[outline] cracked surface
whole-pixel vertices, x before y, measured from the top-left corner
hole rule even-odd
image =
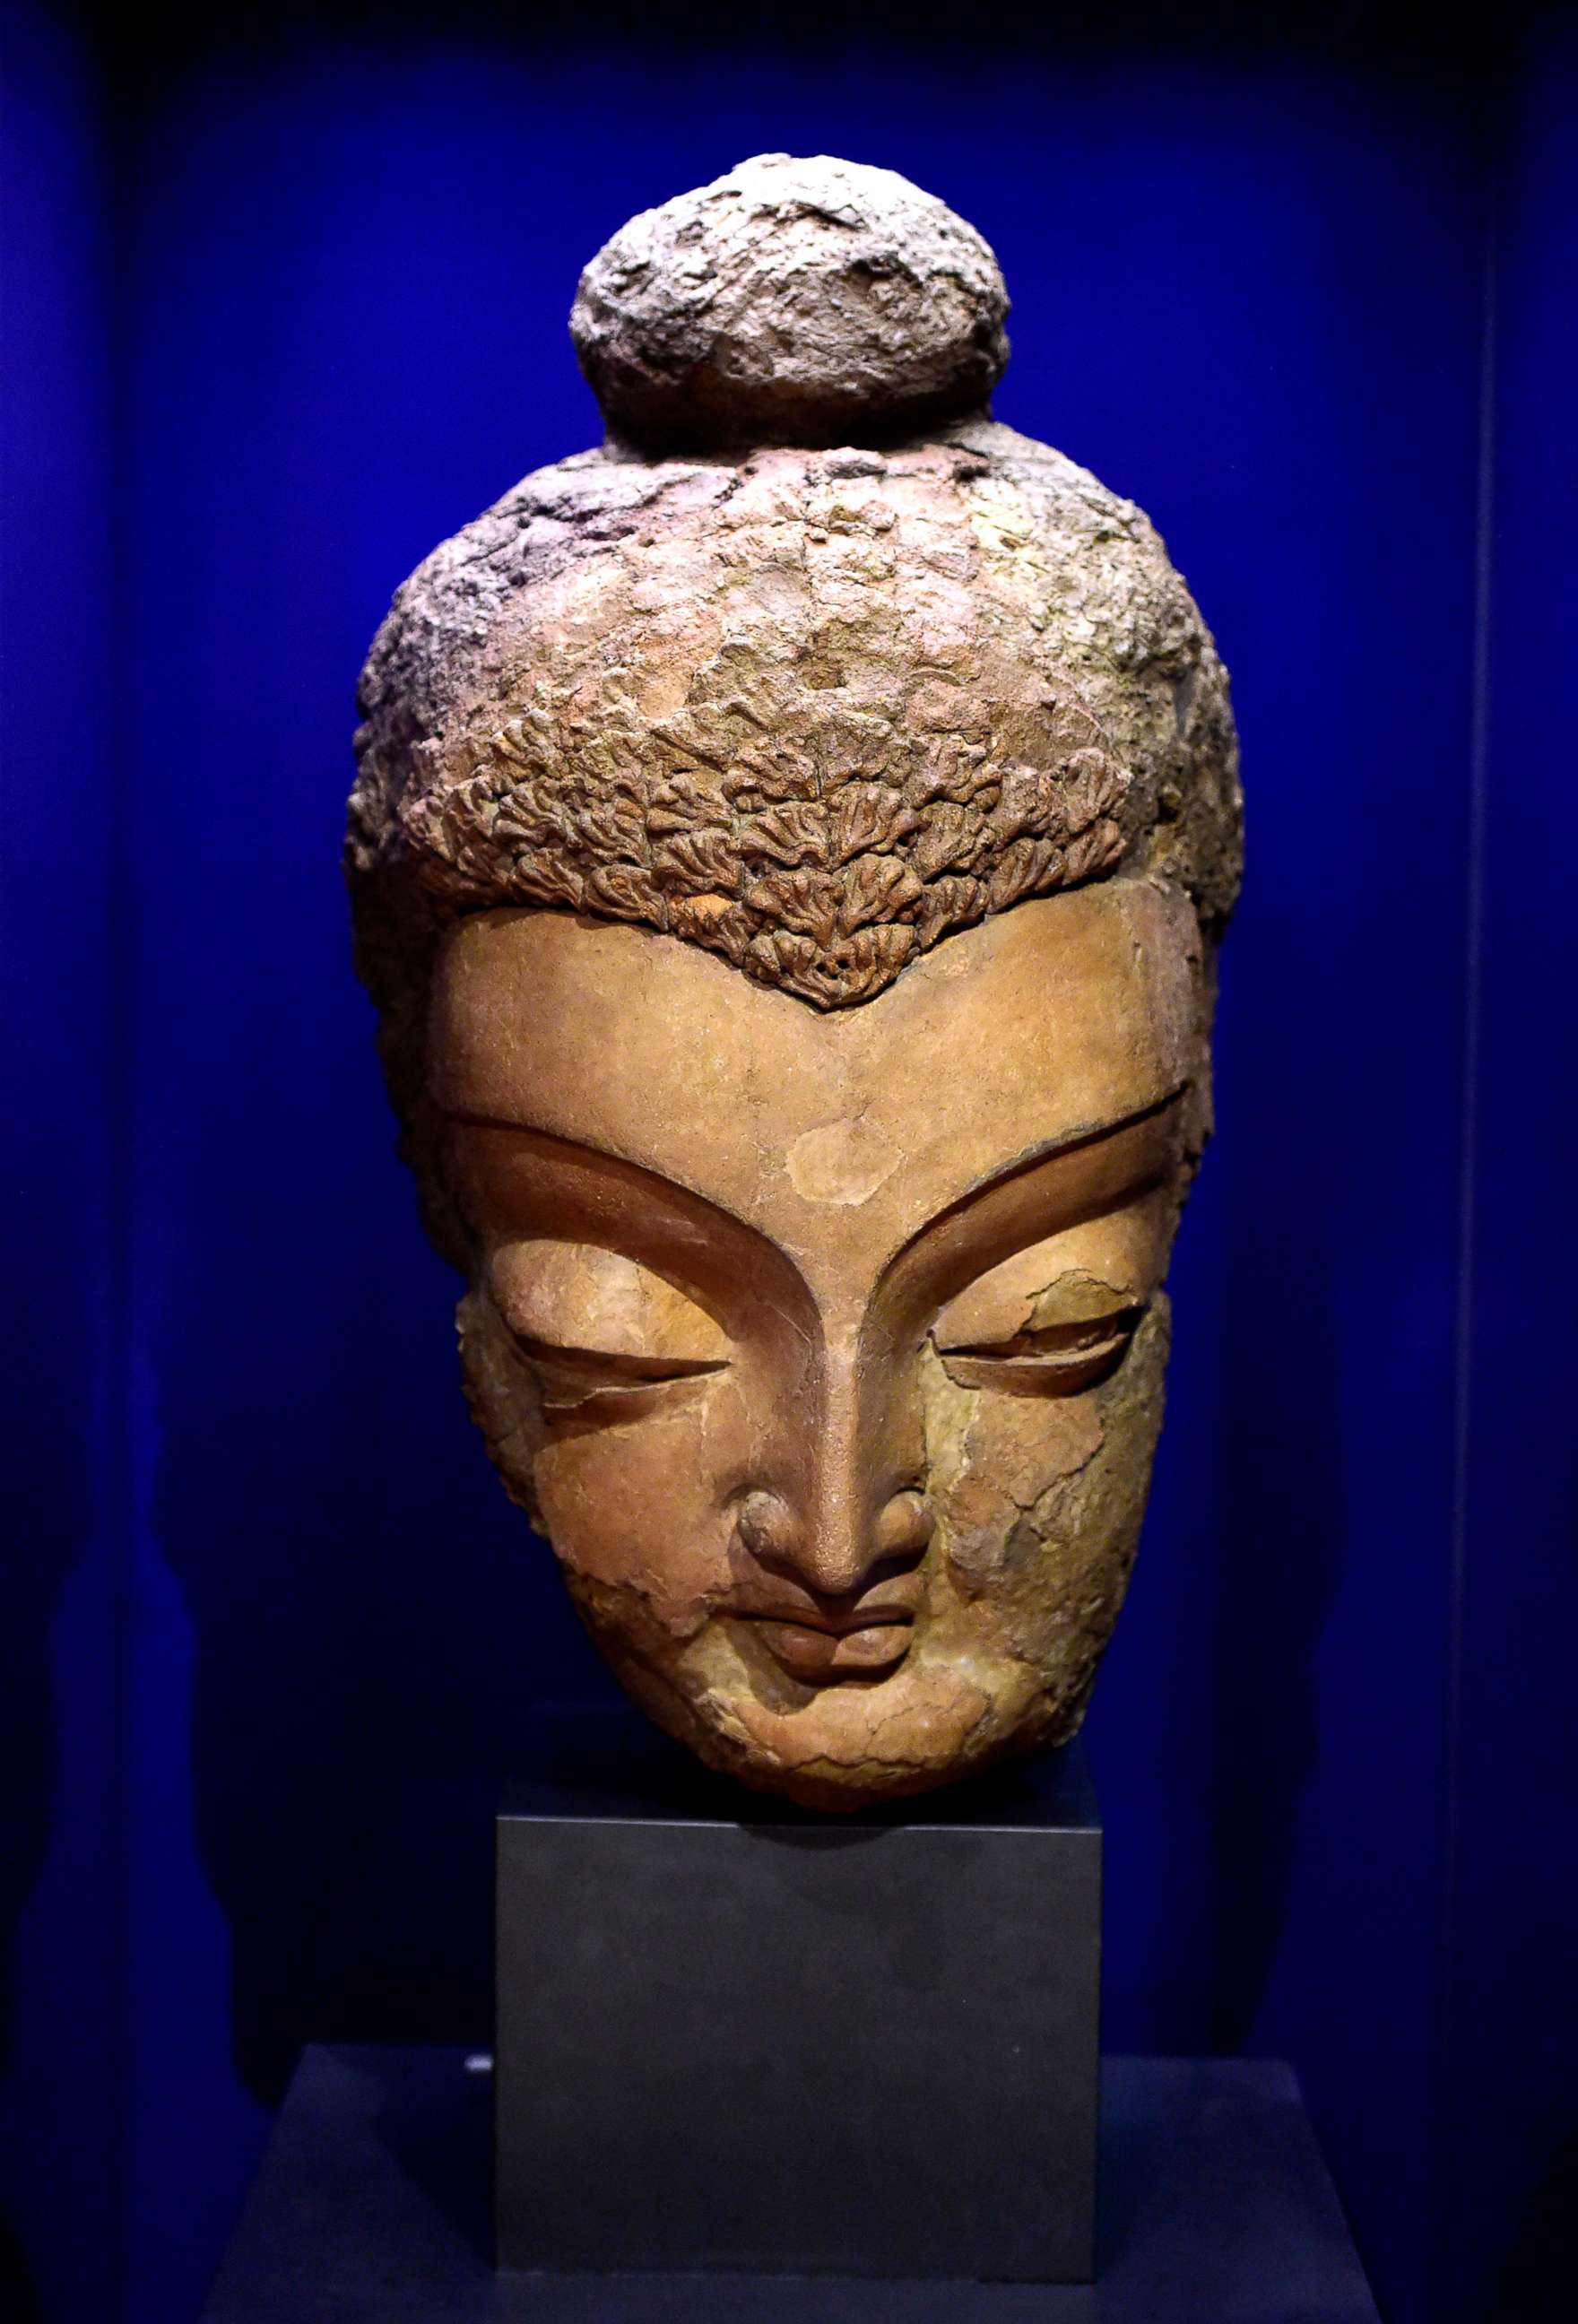
[[[1202,968],[1194,915],[1154,883],[1120,881],[1031,903],[958,936],[863,1009],[819,1013],[671,937],[516,909],[461,922],[444,948],[434,1028],[456,1204],[474,1236],[473,1287],[461,1309],[464,1370],[472,1408],[507,1488],[551,1540],[581,1615],[632,1694],[716,1767],[822,1807],[921,1789],[1075,1726],[1129,1578],[1160,1415],[1167,1326],[1160,1277],[1204,1123],[1189,1068],[1198,1060]]]

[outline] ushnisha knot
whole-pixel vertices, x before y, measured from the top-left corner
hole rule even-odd
[[[761,443],[823,446],[891,440],[983,410],[1008,359],[1007,293],[993,254],[980,235],[943,203],[894,172],[829,158],[767,154],[747,160],[719,180],[633,217],[596,254],[583,273],[569,323],[578,358],[614,436],[644,450],[720,450]]]

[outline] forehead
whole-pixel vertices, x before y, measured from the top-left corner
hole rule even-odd
[[[635,1163],[746,1221],[793,1252],[849,1239],[892,1250],[961,1196],[1017,1163],[1158,1103],[1190,1075],[1197,1016],[1195,919],[1186,904],[1144,881],[1117,881],[1029,903],[946,941],[872,1001],[826,1014],[673,937],[552,912],[503,910],[463,919],[447,936],[436,979],[429,1047],[432,1094],[445,1111],[539,1131]]]

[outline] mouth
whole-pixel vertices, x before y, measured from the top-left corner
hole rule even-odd
[[[913,1640],[914,1616],[901,1610],[872,1610],[852,1615],[835,1621],[807,1614],[754,1612],[745,1618],[775,1660],[791,1676],[806,1683],[822,1683],[845,1677],[866,1677],[892,1668],[904,1659]]]

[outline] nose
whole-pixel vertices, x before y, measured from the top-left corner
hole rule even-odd
[[[852,1598],[918,1564],[932,1534],[932,1520],[918,1482],[923,1470],[919,1416],[908,1410],[908,1398],[890,1393],[872,1418],[855,1363],[833,1363],[824,1375],[817,1425],[808,1443],[801,1442],[786,1489],[765,1483],[745,1494],[737,1511],[740,1544],[761,1568],[821,1598]]]

